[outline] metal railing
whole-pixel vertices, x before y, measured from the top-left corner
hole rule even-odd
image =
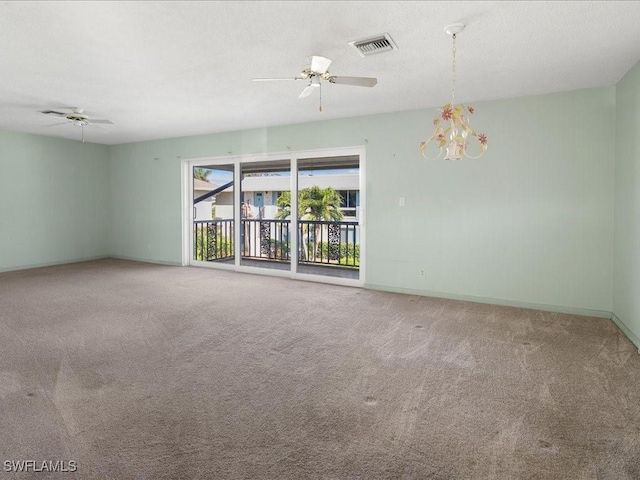
[[[217,261],[233,259],[235,255],[233,240],[234,236],[234,219],[218,219],[210,220],[194,221],[194,249],[193,247],[194,260],[205,261]]]
[[[345,222],[301,220],[298,223],[298,263],[309,265],[322,265],[358,269],[360,261],[359,241],[360,227],[357,222]],[[240,250],[242,259],[265,260],[280,262],[290,262],[291,256],[290,220],[268,219],[241,219]],[[230,219],[194,221],[194,260],[205,261],[228,261],[233,259],[235,254],[234,243],[234,220]]]
[[[299,264],[319,264],[355,268],[359,268],[359,224],[355,222],[298,220],[298,234],[300,247],[299,254]]]
[[[253,259],[261,259],[281,261],[290,261],[290,220],[268,219],[242,219],[241,241],[242,243],[241,252],[242,258]]]

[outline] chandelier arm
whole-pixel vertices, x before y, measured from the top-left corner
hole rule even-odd
[[[437,159],[442,156],[443,149],[440,146],[439,153],[435,156],[430,157],[425,154],[425,150],[426,144],[420,148],[422,157],[428,160],[433,160]]]
[[[425,154],[426,149],[427,145],[435,139],[437,135],[439,128],[440,127],[436,127],[436,129],[434,133],[426,142],[422,142],[420,146],[420,151],[423,158],[430,160],[440,158],[438,157],[442,156],[443,151],[443,147],[439,145],[439,153],[435,156],[430,157]],[[448,129],[443,131],[444,135],[448,131],[450,130]]]
[[[481,153],[479,154],[474,156],[467,153],[466,148],[463,152],[464,156],[471,159],[477,159],[481,157],[486,152],[487,148],[485,147],[481,147]]]
[[[443,147],[439,147],[439,152],[437,155],[429,157],[425,153],[427,145],[435,138],[435,135],[434,135],[425,142],[422,142],[420,146],[420,151],[423,158],[430,160],[436,159],[442,156],[443,151]]]

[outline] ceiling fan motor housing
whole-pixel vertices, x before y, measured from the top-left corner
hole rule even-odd
[[[66,118],[72,122],[74,126],[85,126],[89,124],[88,117],[85,115],[78,113],[73,113],[66,116]]]

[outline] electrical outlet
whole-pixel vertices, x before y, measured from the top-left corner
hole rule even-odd
[[[420,278],[426,278],[426,270],[425,268],[421,268],[419,274]]]
[[[405,205],[405,199],[404,197],[400,197],[399,200],[399,205],[400,207],[404,207]]]

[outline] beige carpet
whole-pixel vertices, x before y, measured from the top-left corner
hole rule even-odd
[[[640,354],[609,320],[371,291],[204,269],[157,266],[114,259],[0,274],[0,478],[225,479],[640,479]],[[76,473],[9,473],[4,462],[31,459],[39,465],[44,461],[76,461]]]

